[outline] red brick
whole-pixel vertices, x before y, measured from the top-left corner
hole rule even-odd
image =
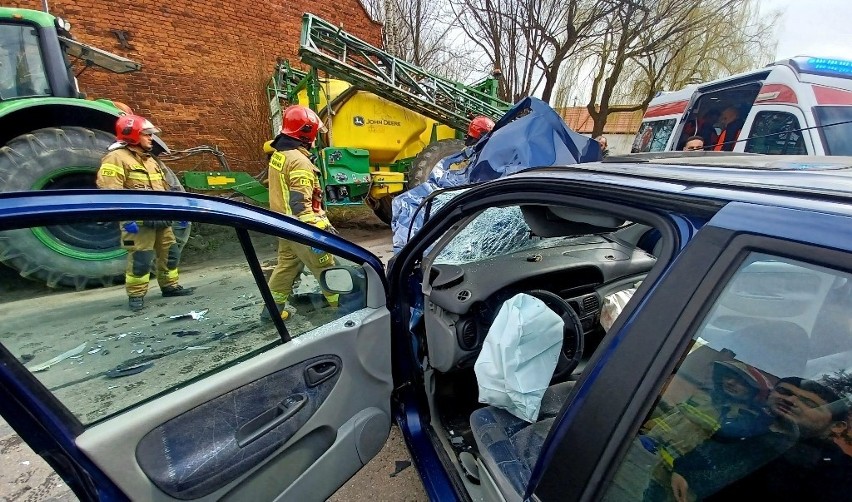
[[[260,146],[243,145],[232,132],[256,128],[262,134],[271,134],[266,116],[249,117],[241,104],[252,99],[265,104],[266,97],[259,80],[271,76],[276,58],[281,57],[296,62],[302,13],[309,11],[336,24],[343,23],[346,30],[371,43],[380,44],[380,26],[372,22],[358,0],[337,0],[333,2],[287,2],[263,0],[224,5],[216,0],[174,0],[156,9],[144,3],[110,2],[91,0],[49,0],[50,12],[69,21],[76,39],[142,63],[142,71],[123,76],[88,68],[79,78],[80,89],[91,98],[109,98],[124,102],[138,112],[146,115],[163,130],[163,137],[173,150],[204,144],[216,145],[232,157],[253,161],[243,164],[232,162],[232,167],[257,172],[260,168]],[[111,30],[123,30],[129,33],[130,49],[123,49]],[[13,1],[8,6],[41,9],[41,0]],[[197,161],[192,161],[187,168],[193,168]]]

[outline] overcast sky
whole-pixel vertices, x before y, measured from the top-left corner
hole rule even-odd
[[[805,55],[840,58],[852,60],[852,1],[848,0],[760,0],[761,10],[766,13],[776,9],[782,13],[776,34],[778,41],[776,59],[788,58],[797,55]]]

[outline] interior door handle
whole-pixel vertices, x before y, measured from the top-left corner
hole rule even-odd
[[[339,366],[335,360],[323,360],[313,364],[305,369],[305,382],[309,387],[313,387],[327,380],[337,374],[339,370]]]
[[[261,414],[250,421],[240,428],[236,434],[236,439],[239,447],[244,447],[249,444],[295,415],[306,403],[308,399],[307,395],[303,393],[299,393],[290,396],[285,399],[275,407]]]

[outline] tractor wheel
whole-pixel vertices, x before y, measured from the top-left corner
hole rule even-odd
[[[0,232],[0,262],[16,270],[24,277],[44,282],[50,287],[69,286],[79,289],[94,286],[108,286],[122,281],[126,262],[126,251],[120,247],[120,231],[117,222],[91,222],[12,230]],[[110,133],[78,127],[40,129],[13,139],[0,150],[0,192],[38,190],[94,188],[96,172],[104,155],[114,138]],[[177,236],[181,243],[186,243],[189,233],[189,227]],[[166,170],[170,183],[176,183],[177,179],[171,171]]]
[[[425,182],[439,161],[448,156],[459,153],[465,146],[463,140],[453,139],[445,139],[427,145],[414,159],[408,174],[408,184],[407,189],[409,190]]]
[[[451,139],[445,139],[427,145],[414,159],[409,170],[406,190],[409,190],[425,182],[439,161],[446,157],[460,152],[465,146],[463,140]],[[380,220],[389,225],[392,219],[392,195],[376,200],[373,206],[373,211]]]
[[[392,202],[393,196],[386,196],[374,202],[375,206],[372,208],[376,216],[385,224],[390,225],[392,220]]]

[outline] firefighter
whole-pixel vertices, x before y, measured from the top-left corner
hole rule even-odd
[[[465,140],[465,145],[470,146],[474,144],[485,134],[489,133],[494,128],[495,124],[493,120],[484,116],[477,116],[471,120]]]
[[[193,294],[194,288],[184,288],[178,284],[178,265],[181,251],[172,228],[173,221],[127,221],[121,223],[121,237],[122,247],[128,250],[125,283],[131,312],[142,310],[149,284],[152,265],[156,258],[156,276],[163,297],[185,296]],[[166,191],[170,189],[162,169],[150,153],[153,145],[153,135],[160,132],[149,120],[137,115],[121,115],[116,122],[116,134],[117,142],[111,145],[100,166],[96,181],[97,187],[103,189],[124,189]]]
[[[298,104],[286,108],[283,113],[281,131],[271,144],[275,150],[270,157],[268,172],[269,178],[270,208],[275,211],[296,218],[317,228],[337,234],[327,217],[321,205],[322,191],[318,177],[319,170],[309,159],[309,148],[313,147],[317,135],[324,127],[318,116],[311,110]],[[279,238],[277,264],[271,275],[268,283],[282,319],[288,319],[290,314],[284,307],[292,292],[295,282],[306,266],[317,279],[323,270],[336,265],[333,256],[322,250]],[[338,295],[324,290],[323,295],[328,306],[336,308],[339,300]],[[265,307],[261,314],[261,321],[272,320],[269,312]]]

